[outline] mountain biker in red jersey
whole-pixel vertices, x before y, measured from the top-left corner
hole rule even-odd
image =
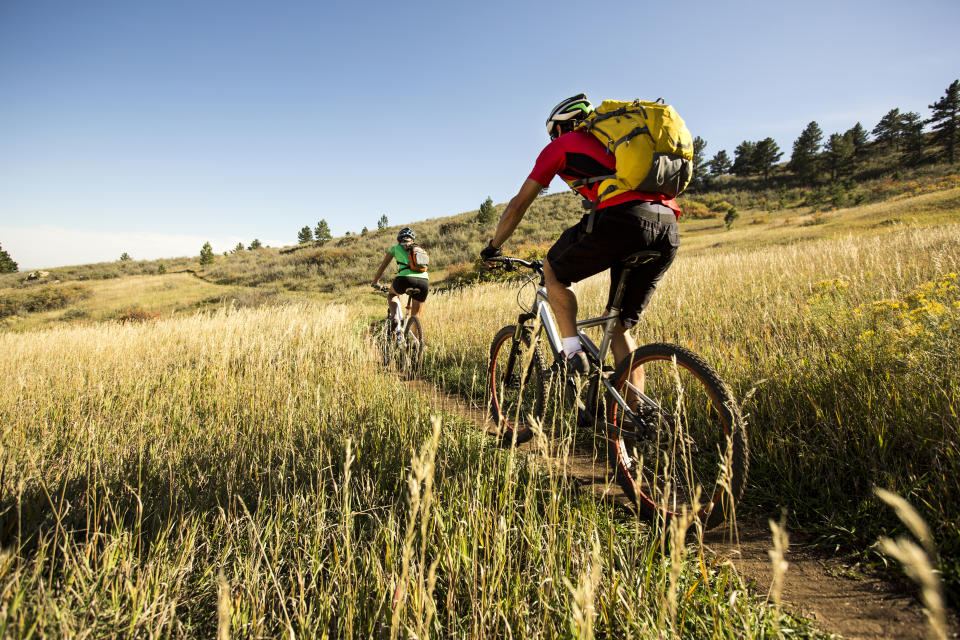
[[[588,215],[563,232],[548,252],[544,265],[544,273],[549,302],[555,314],[563,340],[564,367],[568,373],[586,373],[590,367],[576,332],[577,299],[570,285],[609,268],[611,277],[608,306],[621,273],[620,261],[639,250],[655,250],[661,253],[660,259],[632,268],[611,344],[615,360],[619,362],[637,347],[629,332],[648,303],[659,281],[674,259],[679,243],[677,220],[681,211],[673,199],[661,193],[626,191],[599,203],[592,232],[587,233]],[[597,199],[600,182],[574,187],[571,183],[577,180],[613,174],[616,158],[591,133],[574,131],[575,126],[595,109],[582,93],[560,102],[550,113],[545,124],[551,140],[539,155],[533,169],[515,197],[510,200],[499,221],[494,236],[479,255],[484,260],[500,256],[502,246],[511,235],[538,194],[558,175],[590,203]]]

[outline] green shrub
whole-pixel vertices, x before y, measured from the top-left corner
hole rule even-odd
[[[702,202],[695,200],[685,200],[681,206],[683,213],[683,217],[695,219],[703,219],[714,218],[718,215],[710,209],[707,205]]]
[[[731,207],[727,212],[724,218],[724,222],[728,231],[731,229],[735,221],[739,218],[739,214],[736,209]]]
[[[33,289],[9,291],[0,295],[0,318],[19,314],[50,310],[64,307],[72,303],[90,296],[89,289],[81,285],[72,284],[68,285],[48,285]]]
[[[804,201],[806,205],[814,209],[818,209],[825,205],[829,198],[829,197],[826,191],[822,189],[816,189],[809,192]]]
[[[828,189],[829,196],[831,205],[835,208],[842,208],[848,202],[848,193],[842,184],[838,183],[832,183]]]

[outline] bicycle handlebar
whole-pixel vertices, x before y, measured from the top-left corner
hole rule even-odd
[[[497,257],[491,258],[486,262],[498,262],[503,264],[504,268],[512,271],[513,265],[519,265],[530,269],[538,273],[542,273],[543,265],[543,260],[537,260],[529,261],[508,256],[499,256]]]

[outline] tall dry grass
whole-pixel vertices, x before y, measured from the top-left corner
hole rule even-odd
[[[726,567],[705,570],[696,547],[675,558],[662,554],[655,532],[569,482],[556,470],[535,469],[525,457],[496,448],[473,427],[452,416],[436,416],[427,401],[375,365],[362,321],[343,305],[299,305],[290,307],[234,310],[139,325],[106,325],[0,336],[0,370],[9,373],[0,393],[0,544],[0,637],[233,637],[661,637],[766,637],[777,624],[796,633],[812,633],[802,621],[780,616],[747,592],[746,585]]]

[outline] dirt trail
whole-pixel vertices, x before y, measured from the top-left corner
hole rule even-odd
[[[783,599],[793,611],[817,622],[822,629],[845,638],[871,640],[892,638],[912,640],[923,640],[926,636],[926,615],[911,592],[868,573],[852,571],[840,560],[813,546],[800,535],[792,534],[786,558],[789,564],[783,589]],[[753,583],[758,594],[768,593],[772,577],[772,568],[768,554],[773,545],[767,520],[742,520],[738,523],[737,542],[732,542],[729,529],[714,530],[705,535],[705,547],[709,552],[732,563],[748,583]],[[578,481],[582,489],[595,491],[622,506],[633,507],[618,485],[609,483],[602,463],[597,463],[589,453],[574,453],[563,462],[566,475]],[[492,433],[493,427],[484,409],[454,394],[448,393],[428,382],[417,379],[406,383],[429,398],[436,408],[466,419],[485,432]],[[531,442],[517,448],[533,454],[539,453]],[[949,637],[957,639],[960,635],[955,619]],[[554,458],[550,462],[561,465],[560,459]]]

